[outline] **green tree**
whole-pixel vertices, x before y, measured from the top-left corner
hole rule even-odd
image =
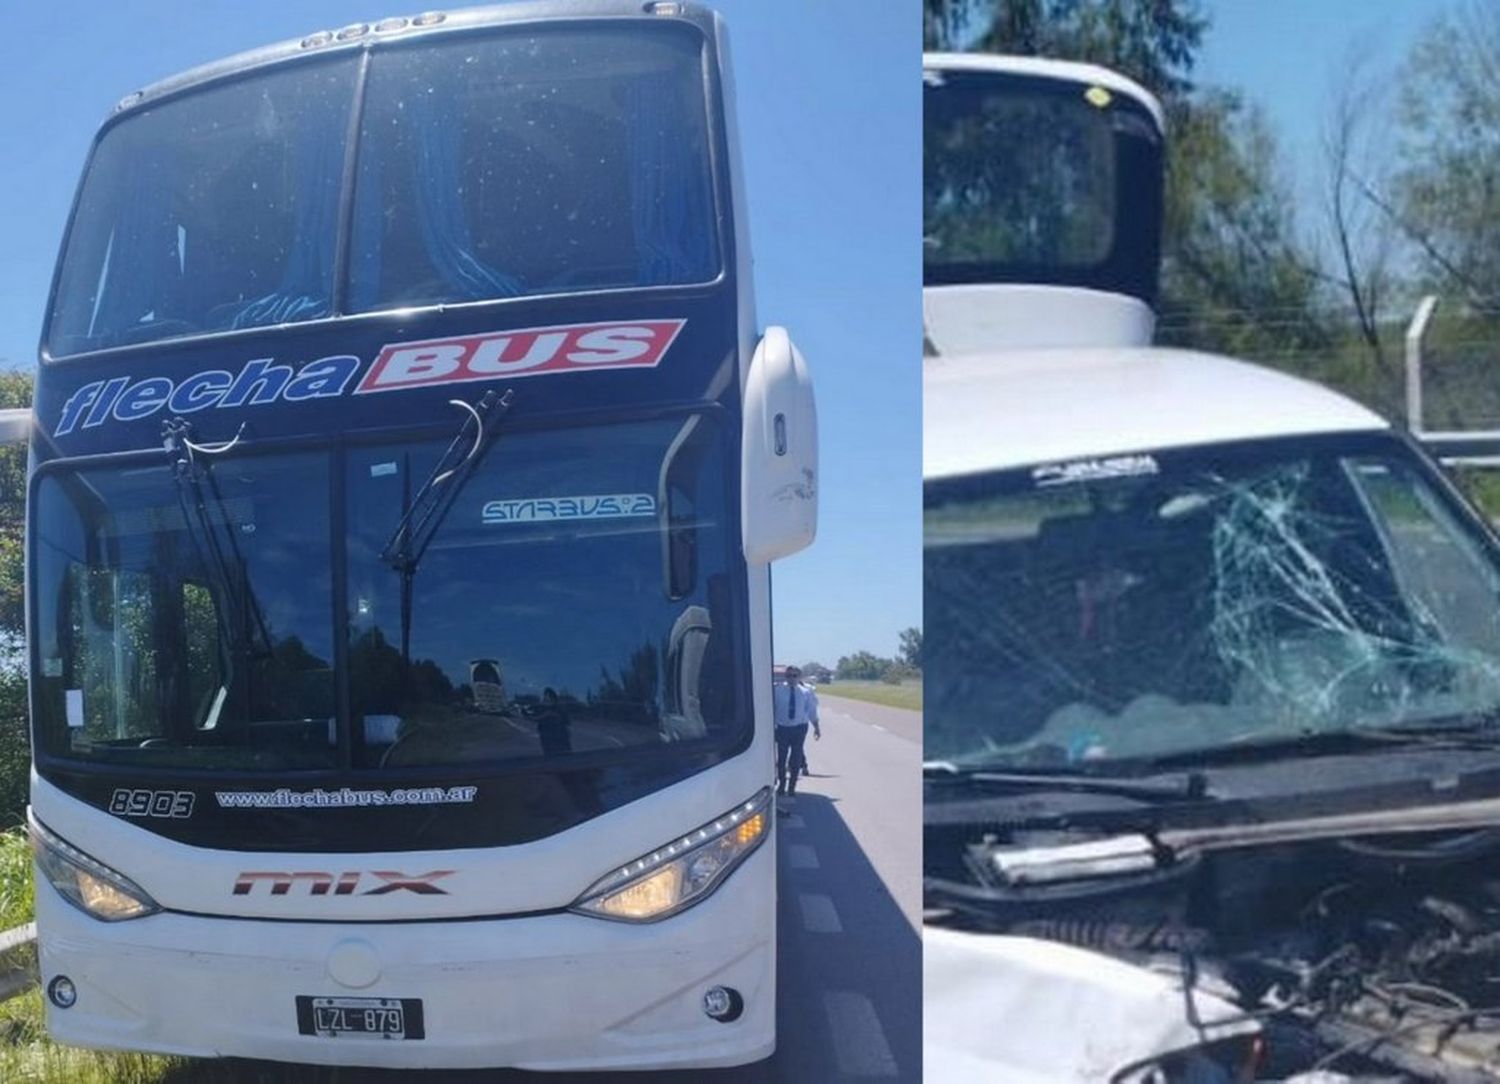
[[[868,651],[862,650],[839,659],[835,672],[837,678],[841,680],[879,680],[891,664],[892,660],[877,656]]]
[[[24,567],[23,544],[25,512],[27,451],[23,444],[0,445],[0,830],[23,821],[27,801],[30,752],[29,747],[27,692],[24,664]],[[26,408],[31,405],[33,381],[30,373],[0,370],[0,408]]]
[[[1397,111],[1397,167],[1386,207],[1400,228],[1422,253],[1424,276],[1433,287],[1490,308],[1500,299],[1500,7],[1473,3],[1439,14],[1409,53],[1402,75]]]
[[[915,670],[920,670],[922,666],[922,630],[918,627],[911,627],[900,631],[899,636],[899,655],[902,663]]]
[[[1270,360],[1281,354],[1327,349],[1333,337],[1323,318],[1323,289],[1314,255],[1299,242],[1291,209],[1295,203],[1281,177],[1276,141],[1263,116],[1229,91],[1204,90],[1170,108],[1159,338],[1166,343]]]
[[[1207,22],[1195,0],[924,0],[924,38],[927,49],[967,49],[1088,61],[1106,65],[1142,83],[1164,98],[1182,95],[1192,88],[1189,77]]]
[[[23,569],[24,565],[22,544],[24,529],[26,489],[27,451],[24,444],[0,445],[0,632],[13,635],[24,634]],[[32,402],[33,378],[32,373],[0,370],[0,409],[29,408]]]
[[[1191,76],[1208,21],[1196,0],[923,0],[927,47],[1052,57],[1100,64],[1136,80],[1162,100],[1168,128],[1160,336],[1164,342],[1263,358],[1327,349],[1332,337],[1323,317],[1325,286],[1312,253],[1297,237],[1290,193],[1282,179],[1276,142],[1264,118],[1233,93],[1195,86]]]

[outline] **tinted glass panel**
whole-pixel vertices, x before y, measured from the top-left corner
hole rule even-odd
[[[704,282],[717,274],[701,37],[685,28],[660,26],[646,29],[553,29],[464,38],[376,54],[369,81],[358,171],[350,289],[352,310],[606,288]]]
[[[942,124],[926,135],[925,188],[925,245],[932,263],[980,261],[1078,266],[1098,262],[1108,254],[1114,236],[1114,160],[1112,135],[1105,115],[1083,102],[1050,95],[993,95],[976,98],[971,109],[942,113]]]
[[[1071,81],[994,72],[928,70],[924,90],[924,280],[929,284],[984,282],[1072,285],[1126,293],[1151,302],[1156,290],[1162,191],[1161,139],[1153,118],[1139,102],[1104,88]]]
[[[736,614],[728,564],[734,537],[727,520],[722,435],[703,417],[536,432],[501,433],[453,504],[409,575],[379,559],[410,501],[447,442],[351,451],[348,475],[352,693],[365,764],[391,767],[575,754],[735,736],[746,723],[733,688]]]
[[[188,335],[312,319],[330,313],[339,188],[352,94],[352,66],[342,62],[284,69],[193,92],[127,117],[104,134],[92,159],[66,245],[50,337],[51,353],[60,355]]]
[[[39,485],[36,527],[37,734],[42,751],[53,756],[153,766],[260,769],[332,767],[337,753],[332,652],[327,466],[321,455],[226,459],[177,474],[170,467],[122,468],[50,475]]]

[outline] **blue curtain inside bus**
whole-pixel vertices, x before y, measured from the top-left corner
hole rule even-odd
[[[720,259],[701,36],[681,28],[655,27],[648,31],[589,28],[457,37],[374,54],[362,109],[344,312],[599,290],[706,283],[717,277]],[[131,114],[104,132],[90,165],[67,242],[49,341],[54,356],[197,334],[272,326],[334,313],[336,251],[355,68],[353,57],[273,68],[187,92]]]
[[[327,287],[333,276],[333,248],[326,241],[337,233],[338,190],[325,180],[340,175],[344,153],[343,145],[326,139],[323,131],[307,126],[299,134],[294,156],[297,177],[306,179],[310,187],[300,190],[296,202],[295,231],[278,290],[246,303],[229,322],[234,329],[265,326],[315,318],[331,311]]]

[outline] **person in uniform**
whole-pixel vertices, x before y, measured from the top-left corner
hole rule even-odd
[[[790,665],[786,670],[786,682],[773,685],[773,702],[777,759],[777,794],[794,795],[798,777],[805,769],[804,745],[810,725],[816,741],[821,739],[816,691],[802,682],[800,668]]]

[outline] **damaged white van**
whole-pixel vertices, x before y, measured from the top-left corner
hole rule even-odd
[[[1419,445],[1377,415],[1321,387],[1229,358],[1151,347],[1161,209],[1161,110],[1145,91],[1112,73],[1078,64],[938,55],[926,59],[925,368],[925,1079],[932,1082],[1189,1082],[1500,1081],[1500,547],[1487,524]]]

